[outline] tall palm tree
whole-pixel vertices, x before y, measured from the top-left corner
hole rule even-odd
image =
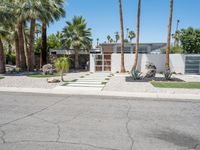
[[[119,32],[116,32],[115,35],[115,41],[117,44],[120,38]]]
[[[4,49],[3,45],[2,38],[5,37],[6,33],[6,29],[5,31],[1,26],[0,28],[0,74],[2,74],[6,72],[5,65],[5,58]]]
[[[4,0],[2,0],[0,6],[0,21],[1,19],[0,26],[0,74],[4,73],[6,72],[5,63],[5,58],[3,42],[2,40],[10,33],[8,31],[12,21],[14,17],[11,10],[8,8],[9,2]]]
[[[138,7],[137,22],[137,29],[136,38],[136,42],[135,57],[134,64],[131,71],[138,69],[137,68],[138,59],[139,47],[139,43],[140,29],[140,22],[141,8],[141,0],[138,0]]]
[[[108,43],[110,43],[111,39],[112,39],[110,35],[108,35],[107,38]]]
[[[135,31],[130,31],[128,34],[128,39],[129,37],[131,44],[132,42],[132,41],[136,36],[134,32]]]
[[[65,13],[64,8],[64,0],[43,0],[43,6],[45,9],[45,15],[42,14],[40,17],[40,18],[42,22],[42,47],[41,52],[40,65],[42,66],[46,64],[47,62],[47,26],[49,23],[55,21],[53,20],[57,20],[61,17],[64,17]],[[52,11],[49,11],[50,10]]]
[[[120,68],[121,66],[120,71],[121,73],[125,73],[124,57],[124,32],[123,19],[123,15],[122,4],[121,0],[118,0],[120,15],[120,23],[121,37],[121,64]]]
[[[165,68],[166,72],[170,71],[170,55],[169,57],[170,52],[170,48],[171,34],[172,23],[173,11],[173,0],[170,0],[170,15],[169,19],[168,32],[167,44],[166,51],[166,59]]]
[[[75,69],[79,69],[79,50],[83,49],[86,50],[90,49],[92,44],[91,33],[91,28],[87,28],[87,24],[84,18],[80,16],[75,16],[72,20],[72,22],[66,22],[66,27],[64,27],[63,32],[63,45],[64,47],[74,49],[75,55]]]

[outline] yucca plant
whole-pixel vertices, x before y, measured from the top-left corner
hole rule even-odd
[[[59,72],[61,76],[61,81],[65,82],[64,81],[64,76],[63,78],[64,74],[65,73],[69,71],[69,65],[70,67],[69,62],[69,58],[67,57],[59,57],[61,58],[57,58],[54,63],[55,67],[58,73]]]

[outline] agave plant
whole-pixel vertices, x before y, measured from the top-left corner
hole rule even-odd
[[[131,75],[134,81],[135,80],[139,80],[143,77],[141,77],[141,72],[137,70],[135,70],[135,69],[131,71]]]
[[[166,80],[171,80],[172,78],[173,73],[169,70],[171,69],[167,69],[164,73],[164,76]]]
[[[61,81],[65,82],[64,81],[64,77],[63,79],[64,73],[65,73],[69,71],[69,58],[67,57],[61,57],[56,59],[54,64],[56,68],[57,72],[59,72],[61,76]]]

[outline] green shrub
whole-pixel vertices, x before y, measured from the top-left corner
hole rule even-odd
[[[59,57],[61,58],[57,58],[54,63],[55,66],[58,73],[59,72],[61,75],[61,80],[64,81],[63,75],[65,75],[63,74],[69,71],[69,68],[70,66],[68,57]]]
[[[7,53],[6,56],[6,63],[8,64],[15,65],[16,63],[16,55],[13,53]]]

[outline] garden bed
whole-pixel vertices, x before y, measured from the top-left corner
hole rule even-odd
[[[164,82],[156,81],[152,81],[151,83],[154,87],[161,88],[179,88],[184,89],[182,88],[187,89],[200,89],[200,82]]]

